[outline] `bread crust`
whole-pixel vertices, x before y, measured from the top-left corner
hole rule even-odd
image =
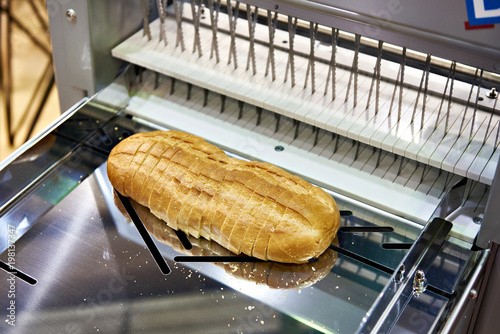
[[[171,228],[181,230],[197,238],[201,237],[214,241],[237,254],[241,253],[261,259],[289,263],[303,263],[322,254],[330,245],[339,227],[340,215],[334,199],[320,188],[316,187],[299,177],[291,174],[274,165],[262,162],[244,161],[229,157],[220,149],[193,135],[177,131],[155,131],[136,134],[120,142],[112,151],[108,159],[108,176],[113,187],[123,195],[127,196],[148,207],[154,215],[167,223]]]

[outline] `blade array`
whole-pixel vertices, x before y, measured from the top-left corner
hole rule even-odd
[[[144,18],[144,31],[126,41],[142,48],[141,58],[121,45],[112,51],[115,56],[203,88],[205,106],[209,92],[219,93],[220,112],[227,111],[227,97],[239,101],[238,116],[242,119],[246,103],[257,110],[258,124],[271,120],[261,110],[273,112],[272,127],[277,134],[283,126],[283,117],[291,120],[293,138],[297,140],[307,127],[311,126],[314,146],[319,145],[323,131],[331,133],[334,154],[340,150],[347,140],[352,140],[353,162],[367,155],[374,158],[376,167],[381,166],[385,155],[389,153],[397,157],[396,177],[402,175],[408,160],[414,162],[422,181],[431,167],[490,184],[499,157],[500,118],[497,114],[497,98],[483,98],[488,90],[483,87],[483,70],[478,68],[471,82],[456,79],[458,70],[464,66],[450,60],[446,76],[436,69],[441,60],[428,55],[419,55],[423,59],[420,66],[409,66],[409,56],[414,64],[416,53],[403,47],[396,47],[380,41],[371,41],[358,34],[351,34],[293,17],[285,17],[274,10],[264,10],[235,1],[173,1],[173,8],[165,8],[165,1],[157,0],[159,19],[153,23],[148,21],[148,3],[141,0]],[[184,39],[193,41],[193,55],[185,52]],[[228,49],[226,63],[218,51]],[[248,24],[237,24],[237,19],[244,17]],[[246,66],[238,66],[238,59],[246,59]],[[184,6],[190,6],[190,10],[184,10]],[[176,43],[167,43],[174,38]],[[373,52],[361,52],[368,49]],[[338,99],[340,93],[344,98]]]

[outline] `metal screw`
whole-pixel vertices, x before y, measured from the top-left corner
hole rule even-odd
[[[417,270],[414,277],[413,286],[413,293],[415,297],[417,297],[421,295],[426,289],[427,285],[427,280],[426,280],[424,272],[421,270]]]
[[[490,93],[486,96],[491,99],[495,99],[498,95],[497,90],[496,92],[496,88],[491,88]]]
[[[395,282],[397,283],[401,283],[403,281],[405,272],[405,266],[403,263],[400,268],[398,270],[395,276]]]
[[[68,9],[66,12],[66,17],[68,21],[68,22],[72,22],[72,23],[76,22],[76,17],[77,19],[76,13],[74,9]]]
[[[422,286],[424,284],[425,280],[425,274],[422,270],[418,270],[415,275],[414,280],[414,284],[418,286]]]
[[[476,298],[477,298],[478,294],[477,290],[473,289],[471,289],[469,293],[469,298],[472,300]]]
[[[482,217],[477,216],[479,217],[474,217],[473,220],[474,223],[479,225],[480,224],[482,223]]]
[[[279,145],[275,147],[275,151],[280,152],[284,150],[284,147],[280,145]]]
[[[275,4],[274,8],[276,11],[279,10],[279,5],[277,4]]]

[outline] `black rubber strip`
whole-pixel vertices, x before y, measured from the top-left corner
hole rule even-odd
[[[382,248],[387,249],[394,249],[399,250],[406,249],[410,249],[413,244],[411,243],[383,243],[382,246]]]
[[[0,261],[0,269],[4,270],[8,273],[26,282],[31,285],[33,285],[37,284],[37,280],[14,267],[2,261]]]
[[[377,269],[382,271],[391,275],[394,273],[394,270],[371,260],[363,257],[359,255],[342,248],[338,247],[334,245],[330,245],[330,249],[363,263]]]
[[[156,246],[149,233],[142,222],[142,221],[131,204],[127,197],[122,196],[119,192],[115,190],[116,193],[123,204],[125,208],[136,227],[146,245],[158,266],[160,270],[164,275],[168,275],[171,271],[171,270],[160,252]]]
[[[212,262],[216,263],[227,262],[238,262],[236,263],[245,262],[266,262],[266,261],[259,259],[251,257],[245,256],[240,256],[234,255],[236,256],[178,256],[174,257],[174,262]]]
[[[372,232],[378,232],[389,233],[394,231],[395,230],[391,227],[387,226],[374,226],[370,227],[358,226],[344,226],[339,228],[339,232],[350,233]]]
[[[177,236],[181,242],[183,246],[186,250],[188,250],[192,249],[193,246],[184,232],[179,230],[174,230]]]

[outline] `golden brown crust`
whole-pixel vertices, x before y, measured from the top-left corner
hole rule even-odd
[[[205,188],[205,192],[209,198],[208,198],[200,218],[199,217],[200,235],[208,240],[211,240],[211,228],[210,226],[211,222],[211,218],[217,206],[216,203],[218,197],[216,197],[218,193],[227,172],[222,166],[213,161],[211,161],[207,164],[207,168],[200,173],[209,180],[208,181]]]
[[[244,187],[234,181],[235,177],[235,173],[231,171],[227,173],[227,174],[219,191],[214,198],[219,205],[216,206],[214,214],[212,218],[208,217],[211,222],[210,227],[210,231],[211,239],[223,245],[222,233],[222,228],[223,224],[230,212],[233,205],[238,202],[239,196]]]
[[[158,142],[151,150],[141,166],[137,171],[134,177],[132,185],[132,189],[131,197],[137,198],[139,203],[147,203],[148,199],[144,190],[145,184],[151,173],[160,162],[163,154],[171,146],[163,142]]]
[[[158,143],[151,139],[147,139],[139,148],[126,171],[126,177],[128,181],[123,183],[123,190],[126,195],[130,197],[132,194],[132,188],[134,181],[135,176],[149,154],[151,149]]]
[[[221,238],[220,243],[224,248],[229,248],[229,239],[234,226],[244,206],[253,193],[252,189],[248,188],[247,184],[258,177],[255,174],[248,171],[241,171],[237,170],[236,172],[235,179],[233,183],[233,187],[238,188],[237,192],[239,193],[237,200],[235,200],[232,206],[230,211],[226,217],[222,225],[221,230]]]
[[[116,154],[110,154],[107,165],[109,179],[117,191],[118,191],[125,196],[124,187],[123,189],[124,183],[131,181],[127,178],[129,174],[128,169],[139,148],[143,144],[143,140],[137,136],[131,136],[126,142],[124,141],[120,142],[113,150]]]
[[[301,178],[268,163],[238,160],[227,156],[222,150],[193,135],[177,131],[156,131],[148,133],[139,133],[124,140],[113,149],[108,160],[108,175],[112,184],[118,192],[148,206],[153,214],[167,222],[168,226],[198,237],[214,240],[237,254],[241,252],[261,259],[293,263],[302,263],[320,255],[328,248],[338,229],[340,220],[339,211],[332,197],[319,188],[312,185]]]
[[[227,248],[234,253],[239,254],[241,251],[241,243],[243,242],[245,234],[248,229],[254,222],[255,211],[260,209],[264,199],[262,193],[265,189],[269,189],[273,186],[268,182],[259,177],[255,177],[248,182],[245,186],[253,192],[244,205],[242,209],[236,217],[235,215],[235,222],[232,229],[229,234],[229,243]]]
[[[269,210],[269,214],[264,220],[261,228],[259,231],[254,243],[254,247],[252,251],[252,256],[256,257],[261,259],[268,260],[267,253],[268,243],[270,236],[274,233],[274,229],[280,221],[288,206],[288,202],[295,196],[295,192],[286,189],[278,196],[268,201],[272,203],[270,207],[265,210]],[[269,194],[268,197],[271,196],[274,194]]]
[[[257,208],[255,208],[255,215],[252,217],[248,227],[245,232],[240,247],[240,251],[245,254],[252,255],[253,257],[253,250],[255,245],[256,239],[262,227],[266,225],[266,221],[269,215],[276,205],[276,202],[273,198],[273,196],[277,196],[281,192],[287,191],[279,185],[272,185],[262,192],[263,197],[261,205]]]

